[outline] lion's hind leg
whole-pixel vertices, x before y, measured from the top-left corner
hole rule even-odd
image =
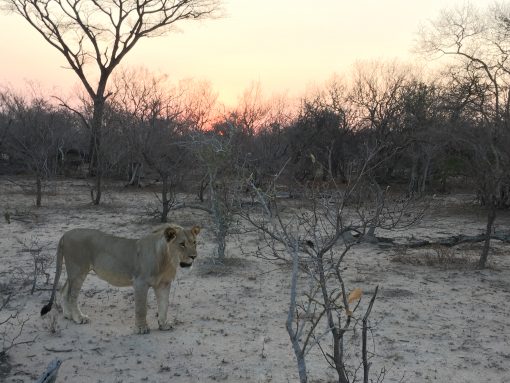
[[[80,324],[89,323],[89,318],[81,312],[78,306],[78,297],[83,283],[87,275],[88,271],[77,274],[69,275],[67,280],[62,290],[62,303],[64,315],[65,318],[73,320],[75,323]]]
[[[62,299],[62,304],[63,314],[66,319],[72,319],[71,310],[70,312],[69,303],[69,284],[67,279],[64,285],[60,290],[60,292]]]

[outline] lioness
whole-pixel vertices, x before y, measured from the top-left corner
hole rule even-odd
[[[166,224],[147,236],[140,239],[132,239],[116,237],[94,229],[76,229],[68,231],[63,235],[58,244],[56,272],[51,297],[48,304],[42,308],[40,315],[44,315],[52,309],[64,259],[68,278],[61,290],[63,297],[63,312],[65,317],[79,324],[88,322],[88,318],[78,309],[77,300],[82,285],[90,270],[94,270],[99,277],[115,286],[133,286],[135,297],[135,319],[136,331],[142,335],[149,332],[146,319],[147,307],[147,294],[150,286],[154,289],[158,307],[158,322],[160,330],[168,330],[172,327],[167,322],[170,285],[176,274],[177,266],[190,267],[196,257],[196,237],[201,230],[197,225],[188,230],[173,224]]]

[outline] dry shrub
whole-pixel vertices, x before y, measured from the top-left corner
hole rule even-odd
[[[17,267],[12,270],[12,278],[11,282],[23,287],[31,285],[30,295],[34,293],[37,287],[39,279],[42,279],[45,286],[49,284],[50,276],[49,270],[53,263],[55,258],[53,254],[47,251],[47,244],[43,245],[38,237],[32,236],[29,238],[19,239],[17,238],[20,248],[17,253],[22,256],[26,253],[30,254],[31,262],[31,268]]]
[[[17,221],[26,224],[39,223],[39,216],[27,209],[23,209],[15,208],[13,210],[6,208],[3,213],[6,224],[10,224],[14,221]]]
[[[450,247],[438,245],[432,245],[428,247],[420,249],[411,249],[405,246],[397,247],[395,250],[395,254],[392,258],[392,262],[422,266],[438,267],[442,269],[458,269],[475,268],[477,264],[478,254],[459,247]]]
[[[21,341],[23,331],[26,323],[30,318],[29,316],[23,316],[19,305],[14,304],[14,293],[7,293],[3,291],[0,291],[0,371],[4,369],[8,364],[7,353],[8,355],[9,350],[18,345],[34,342],[32,341]]]

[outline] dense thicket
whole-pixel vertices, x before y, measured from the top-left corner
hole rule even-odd
[[[113,178],[122,179],[131,184],[142,184],[160,180],[167,189],[179,188],[195,193],[205,183],[206,165],[212,161],[224,163],[217,171],[231,178],[240,174],[233,170],[242,168],[258,184],[268,183],[285,166],[285,175],[280,181],[301,186],[312,181],[325,184],[329,182],[346,183],[362,159],[371,158],[373,166],[370,174],[379,185],[391,185],[406,189],[409,194],[447,192],[454,187],[466,188],[478,196],[482,204],[490,203],[507,208],[510,204],[508,191],[510,175],[509,156],[510,141],[507,113],[495,119],[490,89],[477,83],[477,79],[451,71],[432,81],[420,80],[410,69],[394,64],[373,63],[357,68],[350,83],[344,83],[336,78],[314,93],[302,99],[299,108],[275,109],[275,102],[242,99],[236,108],[218,114],[212,92],[162,87],[156,78],[146,73],[115,80],[115,92],[107,106],[104,135],[103,172]],[[42,97],[29,97],[6,89],[0,96],[0,132],[1,170],[2,174],[27,173],[40,181],[56,175],[85,176],[90,131],[85,122],[92,117],[88,105],[72,110]],[[499,184],[498,193],[493,193],[495,181]],[[493,173],[496,161],[499,173]]]

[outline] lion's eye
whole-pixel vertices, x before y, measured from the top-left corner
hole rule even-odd
[[[180,244],[181,247],[185,247],[185,242],[183,242],[181,243]]]

